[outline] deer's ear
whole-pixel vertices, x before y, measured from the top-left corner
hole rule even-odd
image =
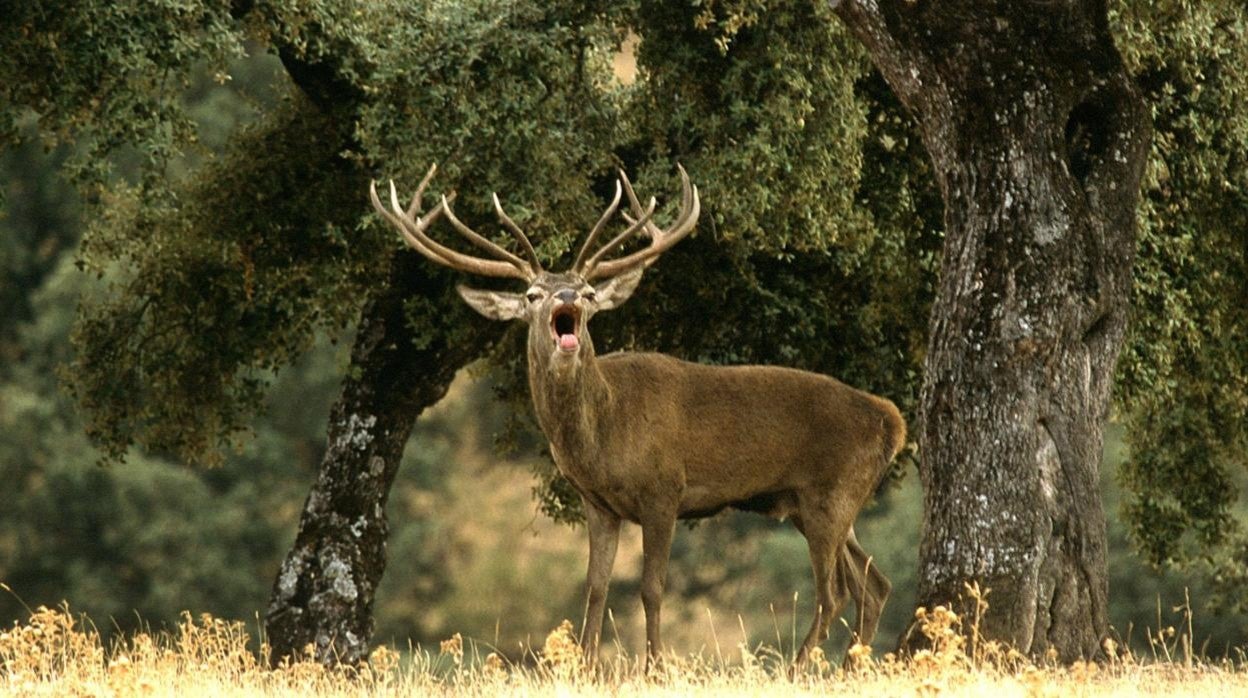
[[[612,278],[605,284],[596,288],[597,304],[597,310],[608,310],[619,306],[631,296],[639,284],[645,269],[645,265],[640,265],[635,268]]]
[[[523,317],[526,305],[524,298],[521,294],[474,289],[466,286],[460,285],[457,290],[461,297],[476,311],[487,318],[504,321],[516,319]]]

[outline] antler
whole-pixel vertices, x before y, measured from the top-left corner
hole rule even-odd
[[[374,208],[401,233],[410,246],[432,261],[457,270],[493,277],[516,278],[530,283],[543,271],[533,246],[525,233],[505,212],[497,195],[493,195],[494,206],[500,221],[518,241],[528,259],[523,259],[474,231],[459,220],[449,204],[454,197],[443,197],[437,207],[422,216],[418,216],[424,191],[436,172],[436,163],[421,181],[406,211],[400,204],[394,184],[390,181],[390,210],[385,207],[378,196],[375,181],[370,184],[370,195]],[[676,219],[668,229],[661,229],[651,221],[657,203],[653,196],[643,209],[626,174],[621,170],[614,198],[597,222],[579,251],[572,270],[587,281],[619,275],[639,265],[647,265],[694,229],[701,208],[697,188],[691,184],[684,168],[678,165],[682,183],[681,207]],[[425,231],[442,213],[461,235],[474,245],[499,259],[486,259],[462,253],[445,246],[428,236]],[[630,226],[590,255],[590,251],[604,228],[618,210],[622,193],[627,194],[632,214],[622,214]],[[650,239],[650,246],[616,259],[604,260],[642,229]]]
[[[383,206],[377,194],[375,180],[370,185],[370,195],[374,208],[401,233],[411,247],[432,261],[454,269],[486,276],[520,279],[529,283],[541,273],[541,268],[531,244],[523,232],[504,212],[495,194],[494,202],[501,221],[521,242],[531,261],[527,262],[473,231],[456,218],[450,206],[450,199],[444,196],[438,206],[423,216],[417,217],[424,191],[436,171],[435,163],[419,185],[407,210],[401,207],[394,184],[390,182],[390,211]],[[428,236],[424,231],[444,212],[455,229],[474,244],[501,259],[489,260],[458,252],[439,243]]]
[[[691,185],[687,174],[682,166],[678,165],[682,183],[681,207],[676,219],[666,230],[661,229],[651,221],[656,203],[652,196],[647,207],[643,209],[626,174],[621,169],[615,198],[592,231],[579,253],[573,270],[588,281],[618,275],[639,265],[647,265],[694,229],[700,210],[700,202],[696,186]],[[627,195],[633,215],[623,214],[630,226],[585,260],[585,255],[607,221],[614,213],[619,203],[621,182]],[[651,239],[650,246],[620,258],[604,261],[603,258],[621,245],[642,228]]]

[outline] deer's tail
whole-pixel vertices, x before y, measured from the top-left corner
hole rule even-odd
[[[882,446],[881,461],[881,475],[886,472],[889,466],[904,446],[907,434],[907,429],[905,421],[897,407],[891,401],[882,399],[884,405]]]

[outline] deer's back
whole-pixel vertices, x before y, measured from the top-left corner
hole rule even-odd
[[[760,366],[709,366],[681,361],[661,354],[621,353],[601,357],[601,367],[618,404],[629,405],[628,414],[616,417],[629,431],[621,437],[630,441],[631,456],[651,462],[637,464],[638,468],[682,469],[691,507],[711,510],[768,492],[783,492],[812,486],[873,488],[884,464],[894,455],[904,436],[904,424],[892,403],[846,385],[824,375],[780,367]]]

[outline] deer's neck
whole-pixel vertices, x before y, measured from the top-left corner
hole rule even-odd
[[[529,355],[529,375],[531,392],[539,425],[555,450],[570,462],[589,464],[600,449],[601,425],[606,422],[605,411],[609,409],[611,390],[595,358],[592,347],[587,341],[579,365],[563,371],[555,370],[549,356],[541,357],[531,348]]]

